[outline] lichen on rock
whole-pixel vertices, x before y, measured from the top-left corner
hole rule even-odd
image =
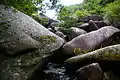
[[[57,42],[56,41],[56,37],[48,35],[44,35],[46,36],[40,36],[40,39],[39,40],[44,43],[48,43],[49,44]]]
[[[0,76],[1,78],[0,79],[3,80],[9,80],[7,79],[11,80],[14,80],[15,75],[13,74],[19,74],[20,78],[20,80],[25,80],[30,76],[32,71],[34,71],[34,69],[38,64],[39,63],[41,62],[42,55],[39,54],[38,51],[34,51],[36,52],[30,52],[26,54],[15,57],[13,57],[9,58],[1,63],[0,70]]]
[[[109,61],[107,60],[112,61],[120,61],[120,45],[119,44],[117,45],[107,46],[107,47],[96,50],[95,51],[89,52],[88,53],[76,56],[73,57],[66,60],[67,63],[71,63],[82,62],[84,60],[90,59],[88,60],[92,59],[101,61],[100,60],[102,61],[103,60]]]

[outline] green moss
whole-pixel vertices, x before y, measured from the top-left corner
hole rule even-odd
[[[28,70],[25,70],[30,67],[30,68],[34,68],[41,60],[41,55],[37,52],[39,51],[34,51],[36,52],[32,52],[22,55],[18,56],[14,58],[9,58],[2,63],[0,68],[8,72],[8,71],[13,73],[17,71],[18,71],[19,68],[20,70],[21,71],[26,72],[27,74]]]
[[[107,50],[100,53],[96,55],[98,59],[105,60],[119,60],[120,56],[120,53],[119,55],[120,52],[119,53],[116,49],[111,50],[113,49],[107,49]]]
[[[88,60],[88,59],[92,60],[91,59],[99,60],[103,60],[110,61],[108,60],[115,61],[120,61],[120,47],[119,49],[120,46],[116,46],[114,47],[108,47],[93,51],[94,52],[91,52],[77,56],[70,58],[67,60],[66,61],[66,62],[71,63],[81,62],[82,61],[86,59]],[[81,49],[77,49],[76,52],[80,53],[81,51]]]
[[[79,55],[87,53],[91,51],[91,49],[87,50],[84,50],[80,48],[74,48],[73,52],[77,55]]]
[[[32,17],[34,19],[38,22],[43,25],[47,25],[49,21],[48,18],[41,18],[40,15],[36,14],[33,14]]]
[[[33,66],[39,63],[41,59],[41,55],[39,53],[35,52],[35,53],[24,54],[23,56],[20,56],[21,62],[21,67],[28,67]]]
[[[49,44],[56,42],[56,37],[48,35],[44,35],[46,36],[40,36],[40,38],[39,38],[41,42]]]

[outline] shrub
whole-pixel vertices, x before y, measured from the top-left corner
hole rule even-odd
[[[107,4],[104,10],[104,14],[106,16],[104,17],[105,21],[109,23],[110,24],[115,24],[116,22],[120,22],[120,0],[118,0],[112,3]]]
[[[41,18],[40,15],[36,14],[32,15],[33,20],[34,19],[41,24],[44,25],[48,24],[49,21],[48,18]]]
[[[86,16],[90,15],[88,11],[86,10],[77,10],[75,13],[75,14],[77,17],[78,18],[82,18]]]

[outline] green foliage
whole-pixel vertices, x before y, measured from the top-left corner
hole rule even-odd
[[[62,27],[70,28],[69,27],[77,26],[78,24],[77,20],[79,19],[77,18],[81,18],[87,15],[89,15],[89,13],[85,10],[79,10],[82,9],[78,6],[80,5],[74,5],[76,6],[73,5],[71,6],[66,7],[68,6],[66,6],[62,8],[61,9],[58,13],[58,19],[64,22],[62,22],[62,23],[57,26]]]
[[[46,8],[49,9],[57,9],[61,7],[61,4],[58,4],[59,0],[48,0],[50,1],[44,4],[42,2],[45,0],[2,0],[1,2],[0,0],[0,4],[4,4],[10,6],[12,6],[18,10],[30,16],[33,14],[38,13],[38,11],[43,12],[45,12]]]
[[[75,14],[77,17],[78,18],[82,18],[82,17],[90,15],[88,11],[86,10],[77,10],[75,13]]]
[[[116,22],[120,22],[120,0],[118,0],[112,3],[107,4],[104,10],[105,17],[104,17],[106,21],[110,24],[112,24]]]
[[[79,19],[84,17],[88,15],[95,14],[103,16],[105,16],[106,23],[107,22],[112,24],[116,24],[120,22],[120,13],[119,15],[120,11],[120,0],[84,0],[84,2],[80,4],[69,6],[64,6],[63,9],[62,7],[58,13],[58,19],[64,22],[59,25],[61,27],[68,27],[77,26]]]
[[[41,0],[7,0],[7,4],[6,2],[7,5],[15,7],[16,9],[20,11],[25,13],[26,14],[30,16],[34,13],[36,13],[38,9],[37,10],[37,5],[41,3],[43,1]]]
[[[83,9],[87,9],[86,10],[90,12],[88,13],[95,14],[99,14],[103,11],[101,11],[101,6],[99,4],[101,0],[84,0],[83,5]]]
[[[58,23],[58,27],[63,27],[67,28],[72,27],[77,25],[74,23],[77,23],[77,20],[74,18],[68,18],[67,20],[67,17],[65,21],[60,23],[59,25]]]
[[[83,0],[85,1],[81,4],[74,5],[70,6],[64,6],[63,9],[62,7],[58,13],[58,19],[63,21],[65,22],[61,24],[60,27],[67,27],[65,26],[70,27],[74,26],[72,25],[77,26],[78,22],[79,23],[78,21],[79,19],[92,14],[96,14],[101,15],[99,14],[103,13],[103,9],[102,8],[99,4],[101,0]]]
[[[93,50],[89,49],[91,50],[84,50],[80,48],[74,48],[73,52],[77,55],[81,55],[89,52]]]
[[[38,15],[40,14],[33,14],[32,17],[34,19],[41,24],[44,25],[48,24],[49,21],[48,18],[42,18]]]

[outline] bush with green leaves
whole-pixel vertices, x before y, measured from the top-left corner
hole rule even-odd
[[[38,22],[43,25],[47,25],[49,21],[49,19],[47,18],[43,18],[39,16],[41,15],[37,14],[33,14],[32,17],[34,19]]]
[[[77,10],[75,13],[76,17],[78,18],[82,18],[86,16],[90,15],[88,11],[86,10]]]
[[[12,6],[18,10],[30,16],[33,14],[38,13],[38,11],[43,12],[45,12],[46,8],[51,9],[57,9],[61,7],[61,4],[57,4],[59,3],[59,0],[47,0],[49,1],[44,4],[43,3],[44,0],[1,0],[0,3],[0,4],[4,4],[8,6]]]
[[[37,5],[42,3],[43,0],[2,0],[2,2],[0,2],[0,4],[4,4],[8,6],[12,6],[18,10],[30,16],[34,13],[37,13],[38,7],[37,9]]]
[[[112,3],[107,4],[104,10],[104,12],[105,18],[104,16],[105,21],[109,23],[110,24],[114,24],[118,22],[119,24],[120,22],[120,0],[118,0]]]
[[[73,18],[66,18],[66,20],[62,22],[57,25],[59,27],[63,27],[68,28],[76,26],[77,20]]]

